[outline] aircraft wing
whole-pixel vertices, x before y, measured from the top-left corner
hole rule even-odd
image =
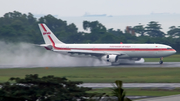
[[[104,55],[119,55],[117,56],[126,55],[123,53],[116,52],[112,52],[98,51],[94,51],[80,50],[70,50],[72,51],[67,51],[67,53],[69,53],[71,55],[77,54],[78,55],[82,55],[93,56],[100,57]]]
[[[101,57],[105,55],[116,55],[120,57],[130,57],[128,55],[122,52],[114,52],[100,51],[96,51],[82,50],[73,49],[69,50],[60,50],[56,51],[58,50],[53,50],[55,52],[63,52],[67,53],[71,56],[77,55],[75,56],[79,55],[90,56]],[[52,50],[52,48],[54,46],[46,44],[40,44],[42,45],[37,45],[43,47],[44,47],[48,50]]]

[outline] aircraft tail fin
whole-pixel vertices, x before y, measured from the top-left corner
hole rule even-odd
[[[40,23],[42,24],[38,24],[41,32],[44,40],[45,42],[45,44],[65,44],[59,40],[52,32],[46,25],[47,24]]]

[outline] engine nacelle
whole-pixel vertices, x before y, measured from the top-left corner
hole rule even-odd
[[[106,61],[109,62],[116,62],[118,60],[118,56],[116,55],[104,55],[104,57],[103,55],[101,59]]]

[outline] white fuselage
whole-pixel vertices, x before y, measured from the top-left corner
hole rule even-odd
[[[173,54],[177,52],[171,47],[167,45],[159,44],[56,44],[58,45],[53,45],[53,51],[59,52],[63,54],[66,54],[68,50],[70,53],[71,51],[76,52],[82,52],[84,51],[94,53],[103,53],[108,55],[115,54],[127,54],[122,57],[123,58],[154,58],[165,57]]]

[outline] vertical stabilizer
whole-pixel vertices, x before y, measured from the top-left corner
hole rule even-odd
[[[43,24],[39,24],[39,27],[42,34],[43,38],[45,42],[45,44],[53,44],[52,42],[53,40],[54,44],[64,44],[64,43],[59,40],[51,31],[46,25],[42,23]],[[50,40],[50,38],[51,38],[51,39]]]

